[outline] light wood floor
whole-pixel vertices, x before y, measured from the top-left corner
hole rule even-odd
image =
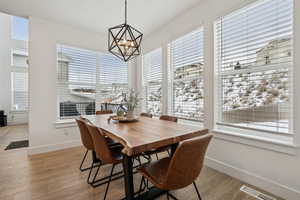
[[[4,151],[0,150],[0,200],[33,200],[37,199],[42,200],[87,200],[102,199],[105,187],[92,188],[86,182],[87,172],[81,173],[78,168],[84,151],[82,147],[73,148],[49,153],[32,156],[28,156],[26,149]],[[198,186],[200,190],[204,200],[253,200],[255,199],[238,190],[243,183],[235,179],[207,167],[205,167],[197,181]],[[112,200],[120,199],[124,196],[123,185],[123,179],[112,182],[107,199]],[[197,199],[193,186],[190,186],[184,189],[171,192],[180,199],[189,200]],[[138,185],[141,177],[137,174],[134,176],[136,188]],[[102,173],[108,173],[108,166],[103,169]],[[164,196],[159,199],[167,199]]]
[[[11,142],[13,141],[26,140],[28,139],[28,126],[26,125],[18,125],[14,126],[0,127],[0,152]]]

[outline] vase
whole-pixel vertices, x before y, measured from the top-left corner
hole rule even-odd
[[[126,117],[130,119],[134,118],[134,111],[127,111],[126,116]]]

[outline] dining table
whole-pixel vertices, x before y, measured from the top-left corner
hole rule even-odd
[[[169,146],[171,149],[171,156],[173,155],[179,143],[182,141],[206,134],[208,133],[208,129],[193,125],[173,122],[159,119],[140,116],[137,121],[127,123],[111,120],[111,113],[106,115],[91,115],[85,116],[93,125],[101,129],[106,136],[124,146],[122,150],[123,158],[122,164],[123,164],[125,192],[125,200],[134,200],[138,199],[135,194],[134,190],[133,171],[133,158],[142,154],[145,152],[150,152],[157,149]],[[151,190],[143,194],[143,199],[153,199],[167,192],[154,187]]]

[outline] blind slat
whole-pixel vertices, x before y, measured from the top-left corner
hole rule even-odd
[[[58,106],[59,118],[74,118],[74,116],[83,115],[95,114],[96,104],[100,104],[104,102],[111,103],[120,103],[122,97],[122,93],[126,91],[128,82],[127,78],[128,74],[127,64],[116,58],[114,56],[101,53],[84,49],[76,48],[63,45],[57,45],[58,60],[57,75]]]
[[[226,124],[231,126],[244,127],[281,133],[290,133],[290,113],[291,105],[289,99],[291,92],[291,86],[290,77],[292,61],[293,41],[292,35],[293,31],[293,0],[260,0],[251,5],[236,11],[219,19],[216,23],[216,28],[218,75],[218,106],[219,114],[218,119],[220,124]]]
[[[157,116],[162,114],[162,109],[162,56],[162,49],[160,48],[150,52],[143,56],[143,70],[144,100],[144,108],[142,109],[148,113],[150,113]]]
[[[170,68],[169,77],[169,92],[171,97],[169,103],[169,110],[170,114],[174,115],[180,118],[199,121],[203,121],[203,117],[204,113],[203,108],[203,68],[204,58],[203,41],[204,43],[203,34],[203,28],[195,31],[181,37],[173,41],[169,45]]]

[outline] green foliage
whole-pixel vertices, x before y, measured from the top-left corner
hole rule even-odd
[[[122,103],[128,110],[129,111],[134,111],[134,109],[138,106],[139,100],[140,102],[139,94],[132,89],[131,89],[127,92],[129,93],[123,93],[123,98]]]

